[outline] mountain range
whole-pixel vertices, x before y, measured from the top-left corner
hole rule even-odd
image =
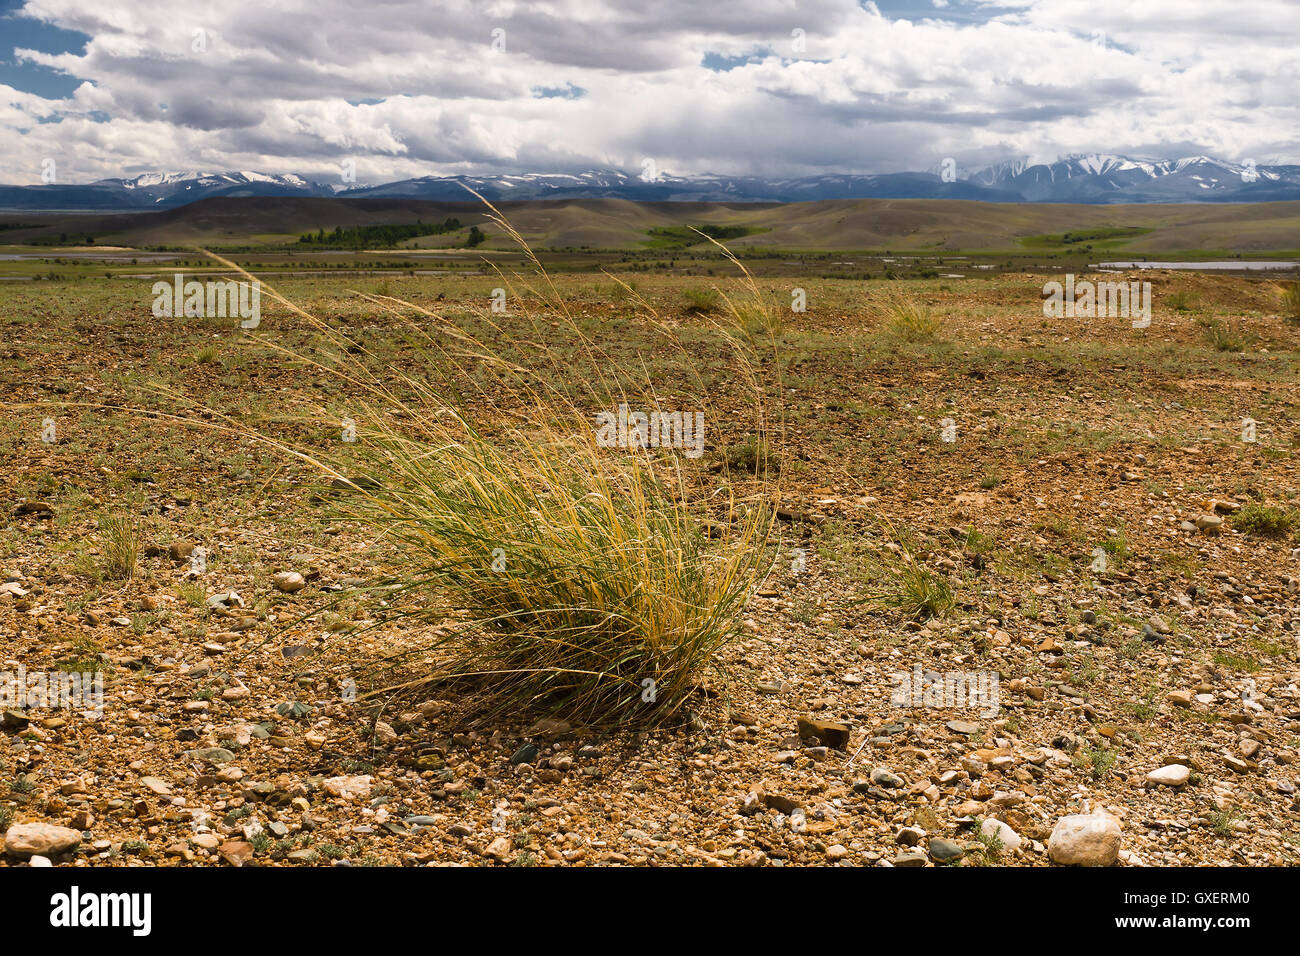
[[[288,196],[457,201],[472,199],[466,185],[490,200],[581,199],[613,198],[649,202],[792,202],[837,199],[959,199],[1000,202],[1111,204],[1122,203],[1256,202],[1300,200],[1300,166],[1238,164],[1203,156],[1154,161],[1104,154],[1081,154],[1040,165],[1017,160],[945,177],[940,170],[869,175],[829,174],[796,178],[709,175],[688,177],[660,176],[652,181],[617,170],[445,177],[429,176],[374,185],[320,182],[299,175],[250,172],[197,172],[149,173],[129,179],[108,179],[82,185],[0,185],[0,209],[38,211],[118,211],[171,209],[202,199],[218,197]]]

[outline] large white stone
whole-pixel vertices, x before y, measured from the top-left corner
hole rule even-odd
[[[1116,862],[1122,841],[1122,835],[1116,819],[1104,813],[1069,815],[1061,818],[1054,827],[1048,842],[1049,857],[1055,862],[1065,865],[1096,866],[1109,866]]]
[[[20,823],[10,826],[5,836],[5,852],[12,856],[26,858],[35,855],[50,856],[75,848],[81,842],[81,834],[77,831],[69,828],[37,822],[33,823]]]
[[[1013,853],[1018,850],[1022,843],[1022,838],[1008,825],[1002,821],[992,818],[985,818],[981,824],[981,834],[987,839],[996,838],[1006,852]]]
[[[1173,787],[1181,787],[1187,783],[1190,775],[1189,767],[1179,764],[1172,764],[1150,772],[1146,777],[1146,781],[1152,785],[1163,785]]]

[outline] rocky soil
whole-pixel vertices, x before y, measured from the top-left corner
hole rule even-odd
[[[389,570],[390,553],[332,518],[305,471],[243,438],[63,403],[123,404],[140,379],[171,369],[175,413],[201,417],[207,405],[271,428],[301,399],[327,398],[313,371],[244,353],[203,327],[164,336],[130,295],[70,288],[57,314],[10,311],[0,333],[5,403],[35,403],[7,416],[0,437],[0,670],[105,672],[105,712],[7,706],[0,721],[0,865],[843,865],[1293,865],[1300,860],[1300,540],[1242,529],[1242,507],[1297,505],[1297,329],[1269,313],[1257,285],[1185,276],[1213,313],[1250,322],[1261,337],[1243,354],[1207,349],[1191,315],[1159,312],[1150,333],[1042,323],[1030,293],[1044,277],[917,289],[943,313],[950,347],[910,352],[879,344],[866,313],[837,286],[809,282],[811,312],[788,324],[790,402],[782,554],[682,726],[612,736],[533,715],[466,725],[450,692],[372,697],[361,665],[428,639],[422,628],[366,628],[377,608],[351,591]],[[860,557],[883,516],[912,534],[917,558],[954,589],[952,613],[923,621],[863,604]],[[996,707],[913,706],[895,699],[900,674],[996,674]],[[137,510],[147,543],[131,580],[110,576],[103,517]],[[397,295],[470,295],[451,281],[424,280]],[[588,296],[581,308],[605,316],[619,307]],[[45,417],[59,425],[56,442],[40,440]],[[1259,422],[1255,442],[1239,435],[1245,417]],[[215,362],[195,356],[215,341],[223,352]],[[942,438],[940,419],[955,421],[954,441]],[[676,285],[646,292],[672,302]]]

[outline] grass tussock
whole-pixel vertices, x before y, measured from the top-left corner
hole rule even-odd
[[[926,566],[905,539],[894,532],[886,521],[884,530],[890,539],[883,547],[874,548],[860,565],[866,584],[862,603],[879,610],[893,610],[912,620],[924,621],[928,619],[945,617],[955,609],[956,599],[951,586],[943,575]]]
[[[885,299],[875,308],[881,334],[890,339],[907,343],[922,343],[936,340],[942,327],[942,321],[927,305],[913,298],[895,295]]]
[[[142,545],[141,523],[133,510],[123,514],[106,516],[100,519],[99,526],[105,576],[111,579],[126,580],[134,578]]]
[[[1300,281],[1292,281],[1283,286],[1281,294],[1281,305],[1284,318],[1292,322],[1300,323]]]
[[[683,293],[683,311],[688,314],[695,315],[713,315],[721,312],[723,307],[723,300],[721,295],[716,289],[708,288],[688,288]]]
[[[699,414],[706,434],[729,419],[708,406],[708,393],[670,324],[649,313],[644,322],[682,357],[671,405],[645,371],[627,367],[588,339],[534,257],[536,277],[497,273],[515,302],[542,303],[511,316],[509,327],[486,311],[453,321],[411,303],[382,296],[365,296],[374,306],[406,319],[412,342],[426,362],[418,373],[371,355],[340,331],[264,287],[264,292],[296,312],[321,338],[319,354],[291,353],[349,386],[358,434],[334,454],[282,444],[281,448],[318,468],[324,480],[358,479],[335,497],[336,517],[354,522],[380,545],[391,572],[366,609],[384,622],[432,632],[421,648],[375,664],[386,680],[382,693],[451,692],[473,716],[551,714],[594,726],[658,723],[680,715],[712,667],[717,651],[738,632],[739,613],[768,568],[776,489],[766,468],[753,475],[715,476],[696,457],[635,432],[631,441],[612,442],[596,423],[621,407]],[[748,274],[740,295],[699,301],[724,311],[716,323],[753,395],[751,430],[765,443],[773,437],[757,362],[743,329],[743,310],[761,298]],[[504,218],[496,222],[532,255]]]

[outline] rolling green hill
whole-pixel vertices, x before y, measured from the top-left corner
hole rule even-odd
[[[849,250],[958,252],[1097,252],[1150,255],[1199,250],[1249,254],[1273,253],[1300,248],[1300,203],[1111,206],[989,203],[951,200],[841,200],[785,204],[715,203],[644,203],[612,199],[506,202],[498,206],[520,232],[537,248],[585,247],[607,249],[686,248],[690,226],[717,226],[729,246],[814,251]],[[130,246],[267,244],[294,243],[306,232],[459,219],[465,228],[478,224],[492,235],[483,249],[502,248],[506,241],[478,203],[278,197],[209,199],[165,212],[44,217],[23,216],[23,226],[3,232],[4,242],[21,243],[67,235],[93,235],[97,243]],[[453,236],[426,236],[410,240],[408,247],[426,248],[457,244]]]

